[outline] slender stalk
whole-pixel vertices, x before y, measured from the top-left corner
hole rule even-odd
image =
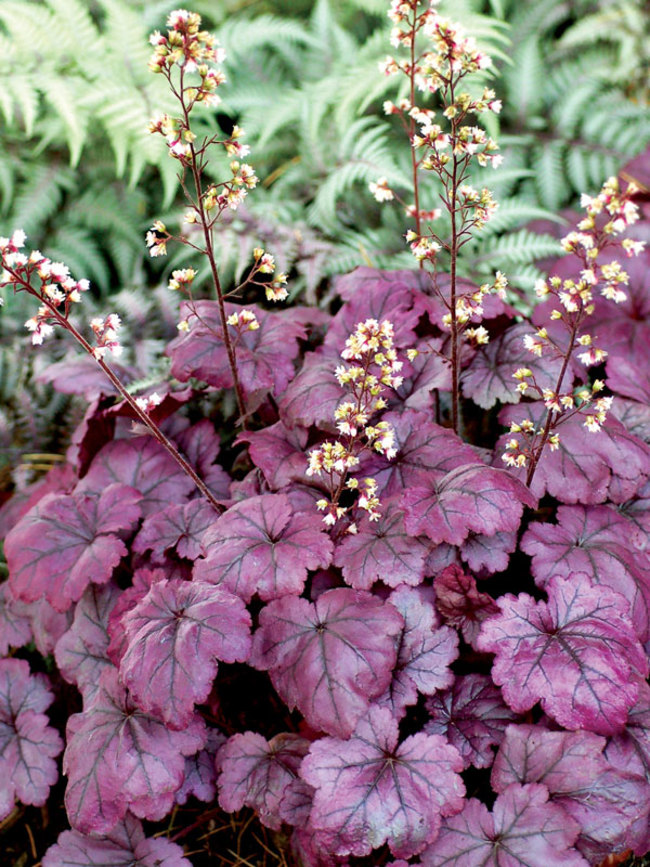
[[[449,208],[451,220],[450,261],[450,299],[451,333],[452,412],[452,427],[455,433],[459,433],[459,354],[458,349],[459,335],[456,305],[457,276],[458,238],[457,213],[458,165],[458,158],[454,153],[452,162],[451,185],[449,196]],[[452,141],[456,141],[457,131],[457,118],[451,118],[451,133]],[[454,102],[453,76],[449,82],[450,104]]]
[[[121,396],[126,401],[138,418],[147,428],[156,440],[168,453],[184,473],[190,477],[199,491],[218,513],[224,512],[224,508],[216,499],[205,483],[198,475],[194,469],[145,411],[140,408],[135,400],[109,366],[100,358],[96,356],[91,345],[70,321],[66,316],[62,315],[50,301],[35,291],[31,285],[10,269],[6,269],[17,278],[24,289],[48,309],[57,323],[70,333],[79,344],[96,362]]]
[[[189,142],[192,156],[191,163],[191,172],[196,193],[196,203],[188,196],[190,202],[198,212],[203,233],[205,246],[204,252],[208,259],[217,300],[223,335],[223,339],[226,349],[236,397],[240,419],[243,429],[246,429],[246,409],[244,393],[238,375],[235,350],[228,329],[223,290],[220,281],[212,240],[211,228],[204,206],[201,173],[197,157],[202,156],[202,150],[198,153],[193,142]],[[183,80],[185,70],[181,67],[179,89],[175,90],[171,81],[171,73],[167,77],[175,95],[179,101],[183,113],[186,130],[190,130],[189,110],[185,102]]]
[[[411,160],[414,195],[415,219],[415,231],[419,237],[421,233],[421,225],[419,199],[419,186],[418,163],[415,150],[413,146],[413,140],[415,135],[416,123],[415,118],[409,115],[409,140],[411,144]],[[411,33],[410,58],[409,83],[410,83],[410,104],[412,108],[415,104],[415,67],[416,63],[415,42],[417,30],[417,9],[415,7]],[[419,267],[424,269],[424,261],[420,261]]]
[[[531,456],[530,464],[526,480],[526,485],[530,487],[533,479],[543,451],[551,432],[555,410],[548,409],[539,445]],[[568,368],[572,353],[575,348],[575,341],[578,329],[583,317],[579,314],[575,319],[572,327],[568,349],[564,357],[562,367],[557,380],[554,392],[556,395],[560,393],[563,381]]]

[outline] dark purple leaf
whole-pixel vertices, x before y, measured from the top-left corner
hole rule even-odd
[[[100,672],[110,664],[107,653],[109,639],[107,629],[109,616],[121,593],[115,584],[111,583],[101,588],[92,585],[87,588],[76,607],[72,626],[58,641],[55,648],[55,658],[61,674],[68,682],[76,685],[84,698],[85,706],[96,696]]]
[[[638,401],[617,397],[613,403],[611,408],[611,412],[626,428],[631,433],[646,443],[650,443],[650,406],[647,402],[639,403]]]
[[[497,403],[518,403],[522,395],[517,389],[518,381],[512,376],[516,369],[523,367],[530,369],[534,376],[535,383],[542,389],[549,388],[555,390],[562,363],[562,358],[538,358],[530,354],[523,344],[524,335],[534,334],[534,329],[529,325],[523,323],[512,326],[476,354],[467,369],[462,374],[462,384],[463,394],[483,409],[489,409]],[[570,386],[565,377],[564,384],[565,390]]]
[[[624,726],[628,711],[637,698],[638,688],[631,678],[633,673],[647,674],[648,662],[627,614],[628,605],[622,596],[603,586],[593,586],[586,576],[579,574],[568,580],[554,577],[547,584],[548,602],[537,602],[527,594],[507,595],[496,600],[502,614],[485,622],[477,643],[480,650],[496,653],[492,674],[494,682],[503,687],[504,700],[517,712],[524,712],[541,700],[542,708],[561,725],[570,729],[585,729],[601,734],[614,734]]]
[[[152,584],[169,577],[163,569],[154,569],[140,568],[133,573],[133,586],[127,588],[122,592],[110,613],[107,626],[109,641],[107,649],[107,657],[117,668],[127,646],[127,640],[122,618],[126,612],[132,610],[147,593]]]
[[[405,409],[412,409],[431,414],[433,397],[431,393],[435,390],[451,391],[451,370],[450,361],[443,352],[444,342],[441,338],[429,338],[415,343],[411,348],[418,350],[418,355],[410,362],[405,361],[403,369],[404,381],[397,391],[397,398],[402,402]],[[393,397],[391,404],[395,401]]]
[[[398,747],[398,725],[389,710],[372,706],[348,741],[326,736],[314,743],[301,767],[302,777],[316,789],[310,822],[315,828],[335,835],[335,854],[369,855],[372,850],[386,843],[395,856],[406,858],[418,853],[437,835],[442,817],[458,812],[462,807],[465,790],[459,773],[463,765],[457,751],[438,736],[419,733],[408,738]]]
[[[314,353],[307,353],[300,371],[287,388],[279,404],[279,410],[282,421],[290,428],[298,426],[308,427],[314,424],[322,428],[334,430],[334,412],[346,394],[345,389],[338,383],[334,372],[341,362],[340,356],[332,352],[322,350]]]
[[[201,539],[206,530],[216,521],[217,515],[213,507],[201,498],[182,505],[171,504],[161,511],[153,514],[146,518],[132,545],[134,551],[141,553],[151,550],[151,558],[153,562],[165,563],[165,553],[173,548],[179,557],[195,560],[201,554]]]
[[[650,480],[642,487],[634,498],[618,505],[617,512],[629,522],[629,538],[634,547],[646,552],[650,549]]]
[[[382,418],[394,428],[397,453],[390,461],[380,455],[374,455],[363,464],[364,473],[375,478],[383,497],[398,495],[410,487],[436,482],[456,467],[473,463],[481,465],[474,451],[449,429],[431,422],[426,414],[410,410],[401,414],[385,413]]]
[[[650,686],[644,681],[640,681],[638,685],[639,693],[637,701],[630,710],[624,730],[612,736],[607,745],[606,754],[611,763],[624,770],[628,770],[650,779]]]
[[[220,450],[220,441],[213,424],[208,419],[203,419],[191,427],[185,429],[175,437],[181,451],[213,493],[219,498],[227,499],[230,478],[224,469],[215,462]]]
[[[288,496],[284,494],[265,494],[242,501],[229,509],[215,521],[202,540],[207,556],[195,562],[194,577],[199,580],[222,585],[248,602],[256,592],[264,600],[274,599],[291,593],[301,594],[309,570],[328,567],[331,560],[333,544],[328,534],[323,531],[322,521],[315,509],[312,513],[295,514]]]
[[[43,867],[191,867],[190,862],[184,857],[182,848],[163,837],[145,838],[141,823],[128,814],[125,821],[120,823],[106,836],[99,838],[84,835],[76,831],[65,831],[59,835],[57,843],[50,847],[43,858]]]
[[[299,767],[310,746],[309,741],[295,734],[285,733],[277,735],[268,741],[259,734],[248,731],[242,734],[234,734],[218,753],[217,764],[219,771],[219,804],[225,811],[232,812],[247,806],[254,808],[261,822],[268,827],[278,830],[283,820],[281,805],[290,790],[305,785],[298,777]]]
[[[406,586],[400,586],[390,594],[389,601],[400,613],[404,619],[404,628],[398,640],[398,654],[391,684],[386,694],[378,699],[377,703],[388,706],[397,721],[404,716],[407,706],[415,704],[419,693],[429,695],[450,685],[454,679],[449,667],[458,655],[458,638],[453,630],[442,625],[432,603],[427,600],[421,590]]]
[[[238,376],[244,394],[259,405],[260,396],[269,391],[280,396],[294,375],[293,359],[298,355],[298,339],[307,335],[304,326],[279,313],[272,313],[252,305],[259,324],[258,330],[246,331],[238,339],[235,329],[231,327],[230,334],[234,344]],[[188,332],[182,333],[167,346],[166,353],[172,358],[171,375],[184,383],[194,376],[218,388],[232,388],[233,382],[226,346],[224,342],[218,302],[200,299],[192,304],[185,302],[181,305],[181,317],[187,319],[190,327]],[[226,316],[239,312],[244,308],[226,302]]]
[[[503,571],[508,567],[509,555],[517,549],[517,532],[500,532],[489,536],[471,533],[462,545],[460,552],[462,558],[473,572],[478,573],[482,571],[489,574]]]
[[[55,465],[44,477],[28,486],[24,491],[15,491],[11,497],[0,508],[0,538],[4,538],[12,527],[48,493],[69,493],[75,486],[77,479],[74,469],[69,463]]]
[[[605,858],[609,853],[629,848],[628,835],[633,824],[650,810],[650,787],[644,777],[617,770],[602,755],[605,739],[589,732],[570,732],[550,731],[538,725],[509,726],[494,763],[491,780],[495,792],[503,792],[510,783],[543,783],[549,791],[552,801],[559,804],[581,827],[581,835],[576,845],[591,862]]]
[[[254,636],[250,664],[261,670],[268,670],[274,686],[289,708],[297,707],[313,728],[344,737],[348,737],[372,700],[382,694],[389,686],[396,660],[395,640],[403,628],[403,619],[394,607],[363,591],[341,588],[325,591],[313,604],[302,598],[287,596],[269,603],[259,614],[259,628]]]
[[[388,318],[395,328],[394,344],[398,349],[410,347],[416,342],[415,331],[422,309],[422,292],[430,283],[430,277],[420,271],[383,271],[363,266],[336,280],[335,289],[346,301],[328,327],[325,339],[325,346],[340,351],[349,335],[355,331],[357,324],[370,318],[380,322]]]
[[[14,608],[30,618],[33,639],[38,651],[44,656],[52,653],[58,640],[70,627],[73,617],[73,610],[69,608],[68,612],[57,612],[47,600],[44,598],[32,603],[16,602]],[[10,602],[12,608],[14,603]]]
[[[427,733],[442,735],[460,752],[465,768],[471,765],[480,768],[489,767],[494,759],[493,747],[501,742],[507,725],[518,717],[505,705],[500,691],[488,676],[471,673],[456,678],[451,688],[426,700],[426,706],[431,718],[424,728]]]
[[[446,623],[459,629],[466,643],[474,646],[480,630],[481,623],[492,615],[498,612],[498,606],[488,594],[478,592],[475,577],[466,574],[458,566],[452,565],[443,570],[434,580],[434,587],[436,595],[436,606]]]
[[[128,550],[118,534],[123,530],[130,530],[140,516],[139,491],[120,484],[108,485],[97,497],[76,492],[70,495],[49,494],[37,503],[8,534],[5,540],[5,554],[9,568],[11,592],[15,597],[26,602],[33,602],[44,596],[58,611],[65,611],[80,597],[90,582],[102,584],[109,580],[114,569]]]
[[[75,493],[100,493],[113,483],[128,485],[139,491],[143,497],[141,504],[143,516],[162,509],[170,503],[183,503],[194,489],[194,484],[162,447],[149,436],[114,441],[107,443],[94,459],[87,474],[76,487]]]
[[[447,542],[453,545],[461,545],[471,531],[489,536],[501,531],[517,531],[524,505],[534,508],[537,503],[536,499],[524,485],[504,470],[498,470],[479,464],[459,466],[435,482],[432,478],[427,487],[414,486],[404,492],[401,503],[405,511],[405,526],[410,535],[425,535],[435,543]]]
[[[348,584],[356,589],[370,589],[375,581],[381,581],[392,588],[402,584],[417,585],[423,580],[425,562],[429,546],[422,541],[407,535],[404,528],[403,511],[399,508],[397,500],[382,500],[381,519],[372,522],[365,516],[359,523],[358,533],[344,536],[337,544],[334,554],[334,564],[342,568],[344,578]]]
[[[422,854],[422,867],[529,867],[588,867],[588,862],[573,848],[580,828],[560,806],[548,801],[548,792],[544,785],[529,784],[524,786],[512,785],[496,799],[492,813],[478,800],[470,799],[462,812],[444,822],[438,839]]]
[[[306,473],[307,463],[305,455],[308,436],[307,430],[298,426],[287,428],[281,420],[274,424],[257,431],[245,431],[238,436],[237,441],[249,443],[249,453],[253,462],[262,472],[272,490],[276,490],[297,481],[307,481]]]
[[[607,586],[623,595],[630,604],[632,620],[640,640],[645,643],[650,636],[650,558],[629,546],[630,530],[629,522],[613,510],[605,506],[560,506],[557,512],[557,524],[532,523],[522,539],[520,548],[532,557],[532,572],[538,586],[544,588],[552,575],[569,578],[576,573],[584,573],[596,584]]]
[[[643,403],[647,406],[650,401],[650,371],[646,360],[650,341],[650,326],[646,328],[645,342],[642,347],[638,347],[635,355],[631,352],[622,357],[618,355],[612,355],[608,358],[606,367],[608,388],[616,395],[620,395]]]
[[[127,646],[120,663],[120,678],[141,710],[163,720],[173,729],[183,729],[192,721],[195,705],[206,700],[217,672],[217,662],[244,662],[250,653],[250,617],[241,599],[219,587],[195,581],[162,580],[153,583],[146,596],[122,616],[121,623],[126,632]]]
[[[183,784],[185,757],[193,754],[203,747],[206,739],[205,725],[200,717],[195,716],[184,731],[171,731],[162,723],[141,712],[129,699],[125,689],[118,684],[117,670],[107,668],[101,673],[98,693],[93,703],[82,713],[71,716],[68,722],[68,741],[63,761],[63,769],[68,778],[65,802],[69,820],[72,826],[82,833],[106,834],[125,817],[128,809],[140,818],[161,819],[171,808],[176,790]]]
[[[0,657],[7,656],[10,647],[19,648],[28,643],[32,638],[31,622],[24,604],[14,599],[9,590],[9,585],[6,581],[0,585]]]
[[[49,726],[48,719],[43,712],[51,703],[53,699],[44,677],[30,675],[28,662],[18,659],[1,659],[0,664],[0,820],[5,818],[13,811],[15,798],[26,804],[42,806],[46,803],[51,787],[58,780],[58,767],[54,759],[63,750],[63,742],[57,731]]]
[[[532,492],[539,497],[547,493],[564,503],[600,504],[608,500],[619,503],[634,496],[650,475],[650,447],[632,434],[611,414],[597,433],[586,429],[581,415],[577,414],[560,424],[558,432],[560,439],[558,450],[545,449],[531,485]],[[530,418],[538,425],[544,416],[544,409],[537,403],[506,408],[499,414],[500,423],[508,426],[514,421]],[[507,434],[497,442],[495,453],[500,464],[507,440],[512,434]],[[525,470],[518,474],[525,477]]]
[[[55,390],[62,393],[82,395],[89,401],[101,394],[106,395],[115,395],[117,391],[108,378],[93,358],[86,356],[79,358],[49,363],[43,372],[36,377],[37,382],[51,383]],[[123,384],[127,385],[142,375],[137,369],[119,364],[111,361],[110,366]]]
[[[226,735],[214,728],[208,729],[206,746],[196,754],[185,759],[184,779],[181,788],[175,793],[175,802],[183,806],[191,795],[204,802],[210,803],[215,800],[217,772],[215,762],[217,751],[227,740]]]

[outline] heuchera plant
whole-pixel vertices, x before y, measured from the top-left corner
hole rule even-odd
[[[335,284],[341,304],[336,313],[293,306],[280,312],[236,299],[260,285],[268,305],[287,296],[271,255],[258,248],[243,283],[229,292],[221,285],[212,239],[222,212],[236,207],[257,182],[238,128],[225,139],[195,114],[216,103],[224,54],[195,13],[172,11],[165,34],[153,34],[152,70],[167,80],[180,110],[152,121],[151,132],[165,136],[188,199],[183,228],[175,233],[156,220],[145,241],[154,257],[176,242],[191,247],[209,270],[214,298],[193,298],[194,268],[173,271],[169,287],[183,294],[178,334],[167,346],[172,378],[139,394],[126,387],[108,357],[119,352],[119,319],[112,313],[82,329],[72,316],[89,285],[37,251],[25,255],[23,231],[1,240],[2,284],[39,299],[28,327],[37,346],[58,326],[74,336],[102,377],[75,360],[58,365],[53,384],[89,398],[89,408],[70,445],[66,464],[17,494],[0,511],[9,578],[0,589],[0,821],[24,805],[43,805],[61,772],[70,827],[42,858],[43,867],[94,865],[189,867],[179,843],[142,830],[193,798],[233,811],[251,807],[265,826],[286,831],[296,865],[326,867],[365,857],[365,864],[535,867],[596,865],[612,853],[650,851],[650,385],[647,348],[650,344],[649,211],[639,216],[635,187],[610,178],[563,244],[568,253],[537,288],[543,300],[527,323],[504,301],[505,277],[478,288],[456,274],[457,250],[497,205],[489,192],[469,186],[470,162],[495,163],[496,143],[472,123],[476,114],[500,109],[492,89],[464,85],[490,61],[460,27],[440,17],[433,3],[395,0],[393,42],[405,56],[385,63],[387,72],[407,75],[410,96],[385,108],[402,120],[411,147],[414,202],[403,202],[415,225],[406,235],[420,266],[409,272],[359,268]],[[450,237],[429,228],[438,215],[422,206],[432,175],[449,218]],[[183,408],[194,396],[235,395],[203,419]],[[222,183],[205,171],[215,152],[232,160]],[[239,429],[222,464],[220,429]],[[64,682],[77,688],[78,705],[69,709],[61,700]],[[53,701],[68,725],[58,732],[46,714]],[[398,198],[382,178],[372,188],[378,199]],[[415,90],[434,93],[433,107],[416,107]],[[626,272],[614,257],[619,252],[637,255]],[[436,255],[445,248],[451,273],[440,273]],[[39,654],[53,661],[46,676]]]

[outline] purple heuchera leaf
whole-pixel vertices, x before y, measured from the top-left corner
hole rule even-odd
[[[497,403],[518,403],[522,394],[517,390],[518,381],[512,376],[516,368],[525,367],[531,370],[539,387],[555,389],[562,364],[562,358],[538,358],[531,355],[523,344],[524,335],[534,335],[534,329],[529,325],[521,323],[512,326],[476,354],[469,366],[462,374],[462,384],[463,394],[483,409],[489,409]],[[570,386],[565,378],[564,383],[565,390]]]
[[[220,450],[220,441],[213,424],[206,418],[181,432],[175,437],[180,449],[191,464],[213,493],[219,498],[227,499],[230,480],[229,475],[222,467],[215,463]]]
[[[606,372],[608,388],[617,395],[621,395],[642,402],[646,407],[650,399],[650,372],[646,361],[650,339],[650,327],[647,327],[645,337],[645,342],[642,346],[636,347],[635,351],[629,351],[622,357],[618,355],[610,355],[607,360]]]
[[[297,481],[307,481],[306,471],[307,467],[305,455],[309,432],[304,428],[297,426],[289,428],[280,420],[274,424],[257,431],[245,431],[238,436],[237,443],[244,442],[249,443],[249,454],[256,467],[260,469],[272,490],[276,490]]]
[[[628,521],[607,506],[560,506],[557,512],[557,524],[535,522],[531,524],[521,541],[520,548],[532,557],[532,572],[538,586],[544,588],[549,578],[555,575],[566,578],[580,572],[589,576],[593,583],[607,586],[623,595],[630,602],[631,617],[640,640],[645,643],[650,635],[650,559],[645,555],[629,546],[630,528]]]
[[[218,752],[217,765],[219,772],[219,804],[225,811],[234,812],[246,805],[255,809],[261,822],[268,827],[278,830],[283,822],[282,803],[290,791],[305,785],[297,776],[300,765],[310,746],[310,741],[295,734],[281,733],[268,741],[259,734],[248,731],[242,734],[234,734]]]
[[[413,410],[409,410],[401,414],[385,413],[382,418],[391,425],[395,433],[397,455],[389,461],[378,454],[363,462],[363,472],[375,478],[383,497],[398,495],[411,487],[436,483],[450,471],[459,466],[474,463],[481,464],[473,449],[450,430],[431,422],[427,414]]]
[[[535,507],[538,502],[525,485],[503,470],[498,470],[482,465],[471,464],[458,467],[445,475],[438,481],[429,482],[427,487],[412,487],[403,493],[401,503],[405,511],[405,526],[410,535],[425,535],[435,543],[446,542],[453,545],[461,545],[471,531],[489,536],[500,531],[516,531],[519,525],[524,506]]]
[[[85,705],[96,695],[100,672],[110,664],[107,653],[109,639],[107,629],[109,616],[121,593],[115,584],[111,583],[101,588],[93,585],[87,588],[76,607],[72,626],[58,641],[55,648],[55,658],[61,674],[68,682],[76,685],[84,698]]]
[[[117,668],[127,646],[127,640],[122,619],[125,613],[133,609],[146,594],[154,582],[162,580],[168,577],[163,569],[155,569],[139,568],[133,574],[133,586],[126,588],[120,595],[110,613],[107,625],[107,630],[109,641],[107,648],[107,657]]]
[[[517,532],[501,532],[488,536],[480,534],[471,533],[461,546],[460,555],[474,573],[484,572],[490,574],[503,571],[507,568],[509,557],[517,548]]]
[[[347,738],[372,700],[382,694],[389,686],[396,660],[395,640],[404,626],[403,618],[395,608],[366,592],[337,587],[321,594],[314,604],[302,598],[287,596],[269,603],[259,614],[259,628],[254,636],[250,665],[269,672],[273,685],[290,709],[297,707],[313,728]]]
[[[456,633],[448,627],[442,625],[432,603],[426,599],[422,590],[401,585],[389,595],[389,601],[400,613],[404,619],[404,628],[398,640],[398,654],[391,684],[385,695],[377,699],[377,703],[388,706],[397,720],[404,716],[407,706],[417,703],[418,694],[431,695],[436,691],[449,686],[454,679],[449,667],[458,655],[458,639]]]
[[[248,602],[256,592],[264,600],[302,592],[308,571],[327,567],[331,561],[333,544],[316,511],[300,514],[295,513],[288,496],[284,494],[267,494],[247,499],[230,508],[215,521],[202,540],[207,557],[196,562],[193,572],[195,579],[222,585]]]
[[[201,538],[207,529],[215,522],[217,515],[213,507],[201,498],[182,505],[171,504],[161,511],[153,514],[146,518],[140,531],[133,542],[132,550],[141,553],[151,550],[151,558],[153,562],[165,563],[165,553],[173,548],[179,557],[195,560],[201,554]]]
[[[120,663],[120,678],[141,710],[163,720],[173,729],[183,729],[192,721],[195,704],[206,700],[217,672],[217,660],[231,663],[246,661],[250,651],[250,616],[240,598],[219,587],[196,581],[190,582],[174,579],[155,582],[144,597],[121,618],[126,634],[127,646]]]
[[[650,686],[644,681],[640,681],[638,685],[639,691],[638,699],[629,712],[628,718],[624,729],[613,736],[607,743],[606,754],[611,763],[624,770],[628,770],[650,779]]]
[[[638,688],[631,677],[634,672],[646,677],[649,664],[627,614],[628,605],[622,596],[602,586],[594,587],[585,575],[578,574],[567,580],[554,577],[547,584],[548,602],[537,602],[527,594],[507,595],[497,600],[501,614],[485,622],[477,642],[479,649],[496,654],[492,675],[495,682],[502,687],[505,700],[515,711],[524,712],[541,700],[542,708],[561,725],[569,729],[585,729],[601,734],[614,734],[624,726],[628,711],[637,698]]]
[[[346,301],[329,326],[326,334],[325,345],[338,349],[342,347],[359,322],[371,318],[380,322],[387,317],[395,327],[394,343],[397,348],[411,347],[415,341],[415,331],[422,309],[422,291],[430,286],[430,277],[418,270],[384,271],[363,266],[335,280],[334,290]]]
[[[19,659],[2,659],[0,663],[0,820],[5,818],[13,811],[15,798],[26,804],[41,806],[46,803],[51,786],[58,780],[58,768],[54,759],[63,750],[63,742],[57,731],[49,726],[48,719],[43,713],[53,700],[43,676],[31,676],[27,662]]]
[[[59,835],[58,842],[49,848],[43,859],[43,867],[106,867],[191,867],[190,863],[184,856],[182,848],[163,837],[146,838],[140,822],[128,814],[126,819],[114,828],[112,832],[101,838],[87,836],[76,831],[65,831]]]
[[[488,676],[471,673],[457,678],[451,688],[428,699],[426,705],[431,718],[424,728],[427,733],[445,736],[461,755],[464,769],[470,765],[480,768],[489,767],[494,759],[493,747],[501,742],[507,725],[518,717],[505,705],[500,691]]]
[[[117,440],[107,443],[95,457],[86,476],[77,485],[74,493],[101,493],[112,483],[120,483],[136,489],[142,494],[141,508],[144,516],[165,508],[170,503],[183,503],[194,489],[193,482],[179,467],[163,448],[148,435],[125,440]]]
[[[325,428],[329,425],[334,429],[332,420],[337,407],[347,392],[338,382],[334,373],[341,360],[339,354],[322,349],[316,352],[306,354],[301,369],[286,390],[279,404],[279,410],[282,421],[289,427],[317,425]]]
[[[444,822],[438,839],[422,854],[422,867],[538,867],[588,867],[588,862],[573,848],[580,828],[560,806],[549,801],[547,788],[541,784],[512,785],[496,799],[492,813],[478,800],[470,799],[462,812]]]
[[[344,536],[338,543],[334,555],[334,564],[342,568],[344,578],[348,584],[356,589],[370,589],[375,581],[380,581],[393,588],[401,584],[418,585],[423,580],[425,560],[430,546],[422,540],[408,536],[404,528],[403,514],[396,499],[388,500],[382,499],[381,519],[372,522],[365,516],[360,520],[357,534]]]
[[[15,597],[26,602],[33,602],[44,596],[58,611],[65,611],[78,600],[91,582],[102,584],[108,581],[127,549],[119,534],[131,529],[140,516],[140,493],[135,489],[119,484],[111,484],[98,497],[76,493],[69,495],[48,494],[10,531],[5,540],[5,554],[9,569],[11,591]]]
[[[259,325],[257,330],[245,331],[237,341],[235,329],[231,329],[231,336],[234,340],[239,380],[245,395],[258,404],[265,393],[270,391],[280,396],[294,375],[293,359],[298,355],[298,339],[306,336],[305,327],[280,313],[269,312],[253,305]],[[185,302],[181,305],[181,317],[189,321],[189,331],[178,336],[167,346],[166,353],[172,358],[171,375],[184,383],[193,376],[219,388],[232,388],[233,382],[226,346],[224,342],[218,302],[200,299],[190,305]],[[242,311],[242,306],[226,303],[226,316]]]
[[[31,622],[25,605],[14,599],[9,590],[9,584],[5,581],[0,586],[0,657],[7,656],[10,647],[18,648],[28,643],[32,638]]]
[[[595,433],[587,430],[580,415],[576,414],[563,422],[559,430],[560,440],[558,450],[545,449],[531,485],[532,492],[539,497],[547,493],[564,503],[600,504],[608,500],[620,503],[634,496],[650,475],[650,447],[632,434],[610,413],[599,431]],[[539,427],[546,409],[537,402],[516,407],[506,407],[499,415],[500,422],[506,426],[530,417]],[[497,442],[495,450],[496,461],[502,466],[501,458],[511,434],[507,434]],[[524,476],[525,472],[519,471],[519,475]]]
[[[478,591],[475,578],[466,574],[458,566],[452,565],[443,570],[434,580],[434,587],[436,595],[436,607],[447,623],[459,629],[465,641],[474,647],[479,633],[481,623],[498,611],[497,605],[489,595]]]
[[[204,802],[210,803],[215,800],[217,772],[215,761],[217,752],[222,745],[228,740],[227,736],[215,728],[209,728],[205,747],[193,756],[186,757],[185,761],[184,778],[182,786],[175,794],[175,802],[183,806],[191,795]]]
[[[196,715],[184,731],[172,731],[162,723],[143,713],[134,705],[118,682],[118,671],[108,667],[101,673],[98,693],[93,703],[82,713],[71,716],[68,722],[67,745],[63,761],[63,769],[68,778],[65,802],[69,820],[73,828],[83,833],[106,834],[131,811],[140,818],[160,819],[171,809],[176,791],[182,786],[186,756],[192,755],[204,746],[206,738],[205,723]]]
[[[463,764],[456,750],[438,736],[419,733],[409,737],[398,747],[398,725],[388,709],[371,706],[348,741],[327,737],[315,741],[301,767],[301,776],[316,789],[311,817],[312,827],[333,834],[335,855],[365,855],[387,842],[393,855],[406,858],[418,853],[437,836],[441,817],[452,815],[462,808],[465,790],[459,774]]]
[[[549,791],[552,801],[559,804],[581,827],[581,835],[576,845],[592,863],[605,857],[608,853],[625,849],[630,846],[629,833],[632,825],[650,810],[650,787],[644,777],[615,769],[602,754],[606,740],[589,732],[570,732],[550,731],[539,725],[509,726],[494,763],[491,780],[495,792],[503,792],[510,783],[543,783]]]
[[[409,347],[418,350],[418,355],[412,360],[404,364],[402,371],[405,380],[397,390],[397,397],[403,404],[405,408],[416,410],[431,414],[432,394],[433,390],[451,391],[451,366],[443,351],[444,339],[429,337],[424,340],[417,342]]]

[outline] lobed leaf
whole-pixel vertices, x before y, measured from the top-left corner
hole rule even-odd
[[[109,484],[99,495],[76,493],[70,495],[48,494],[35,505],[8,534],[5,540],[5,554],[9,568],[11,592],[18,599],[31,603],[44,597],[59,611],[65,611],[78,600],[90,583],[103,584],[109,581],[113,571],[128,550],[119,535],[120,531],[131,529],[140,516],[140,492],[122,484]]]
[[[269,672],[273,685],[290,709],[297,707],[313,728],[344,737],[350,736],[359,718],[366,712],[371,701],[381,695],[389,686],[396,660],[395,640],[403,628],[403,618],[395,608],[366,592],[341,587],[323,592],[313,604],[305,599],[289,596],[270,602],[259,614],[259,628],[254,635],[250,665]]]
[[[205,725],[200,717],[194,716],[184,731],[173,731],[135,706],[119,683],[117,670],[109,667],[100,674],[99,688],[95,701],[82,713],[73,715],[68,719],[67,744],[63,760],[63,770],[69,779],[64,799],[69,821],[73,828],[83,834],[107,834],[125,817],[128,809],[140,818],[160,819],[172,808],[175,792],[182,786],[186,756],[192,755],[202,748],[206,739]]]
[[[172,729],[185,729],[194,717],[194,705],[207,699],[217,672],[217,662],[245,662],[250,652],[250,616],[240,598],[219,587],[201,582],[163,579],[152,584],[146,595],[121,617],[121,622],[126,634],[126,647],[120,661],[120,678],[131,694],[139,709],[163,721]]]
[[[489,676],[473,673],[456,677],[451,688],[428,698],[426,704],[431,719],[423,727],[427,733],[445,736],[461,755],[465,768],[472,764],[478,768],[490,767],[494,759],[492,747],[501,744],[507,725],[518,717],[504,702],[501,692]]]
[[[578,573],[569,580],[553,577],[547,584],[548,602],[537,602],[527,594],[507,595],[496,601],[502,613],[484,623],[477,643],[480,650],[496,653],[491,677],[502,687],[506,702],[517,712],[525,712],[540,700],[543,709],[566,729],[585,729],[600,734],[613,734],[622,729],[639,692],[633,674],[647,675],[648,662],[627,614],[628,603],[618,594],[602,586],[594,587],[586,576]]]
[[[437,735],[414,734],[398,746],[398,725],[389,710],[371,706],[348,740],[326,737],[314,742],[301,767],[301,775],[315,790],[311,821],[315,829],[333,834],[333,854],[369,855],[373,849],[387,843],[394,856],[407,858],[418,853],[437,836],[442,817],[452,815],[462,808],[465,789],[459,773],[463,766],[457,751]]]
[[[234,505],[218,518],[207,531],[202,540],[206,555],[194,564],[194,579],[222,586],[249,602],[256,593],[265,601],[289,594],[302,592],[308,571],[329,566],[332,556],[333,544],[316,511],[299,514],[292,506],[289,497],[284,494],[266,494],[251,497]]]

